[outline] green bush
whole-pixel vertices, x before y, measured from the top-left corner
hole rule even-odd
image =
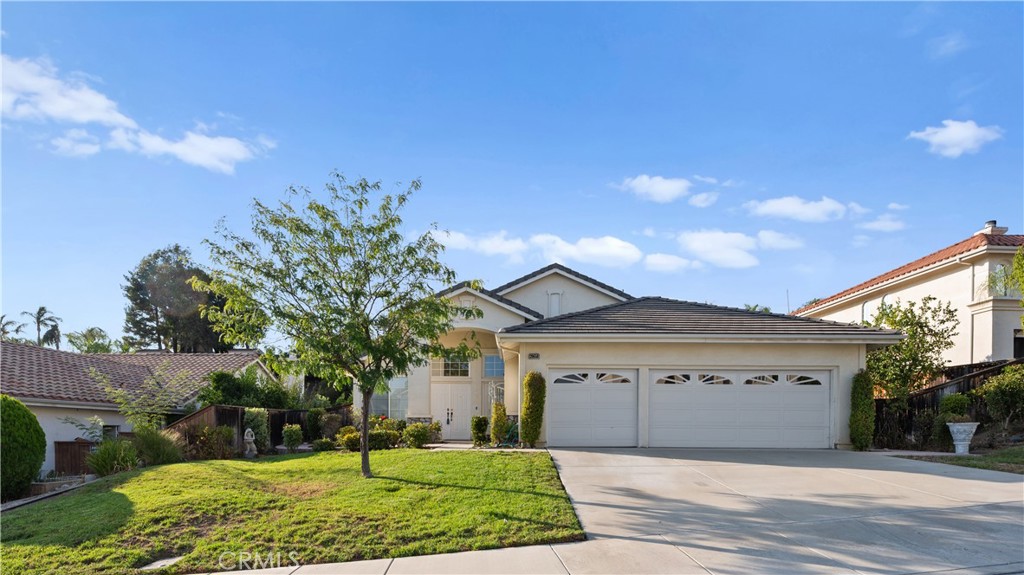
[[[488,418],[484,416],[472,416],[471,421],[471,435],[474,446],[480,447],[486,445],[488,442]]]
[[[306,424],[307,440],[312,441],[322,437],[322,419],[326,414],[326,410],[322,408],[312,408],[307,411]]]
[[[334,413],[328,413],[323,418],[321,422],[321,433],[324,438],[334,438],[341,427],[342,419],[341,415]]]
[[[546,381],[538,371],[531,371],[526,374],[523,383],[523,406],[521,412],[521,426],[522,440],[530,447],[535,447],[540,435],[542,425],[546,390]]]
[[[930,443],[934,433],[934,424],[936,416],[936,412],[929,409],[925,409],[914,414],[913,431],[914,436],[919,446],[926,446]]]
[[[178,432],[169,429],[159,430],[148,427],[135,428],[132,440],[139,458],[144,465],[157,465],[175,463],[183,461],[184,440]]]
[[[421,423],[412,423],[407,426],[403,434],[404,443],[409,447],[418,449],[422,448],[427,444],[431,442],[431,432],[428,425]]]
[[[967,395],[959,393],[953,393],[940,398],[939,411],[941,414],[966,416],[970,407],[970,399]]]
[[[392,444],[392,438],[391,434],[397,434],[397,432],[381,429],[370,430],[368,437],[369,450],[385,450],[390,448]]]
[[[317,439],[312,442],[312,450],[316,452],[329,451],[335,450],[335,445],[333,441],[325,438],[320,438],[322,439]]]
[[[358,432],[354,432],[346,434],[342,437],[341,442],[342,446],[349,451],[354,452],[359,451],[361,442],[360,435]]]
[[[439,421],[435,421],[429,424],[428,429],[430,433],[430,443],[440,443],[443,441],[442,432],[442,426]]]
[[[266,409],[260,408],[246,408],[244,414],[243,424],[245,428],[252,429],[255,439],[254,443],[259,452],[266,452],[270,451],[271,447],[269,423],[269,415]]]
[[[861,369],[854,377],[851,394],[851,410],[849,424],[851,441],[854,449],[863,451],[870,448],[874,432],[875,418],[874,384],[869,374]]]
[[[45,459],[46,437],[35,415],[21,402],[6,395],[0,395],[0,499],[4,500],[15,499],[27,494],[31,483],[38,475]]]
[[[343,443],[345,437],[351,434],[357,434],[358,436],[359,431],[355,426],[349,425],[350,426],[345,426],[338,430],[335,436],[339,444]]]
[[[198,453],[200,459],[229,459],[235,455],[235,431],[233,427],[225,426],[219,426],[215,427],[203,426],[198,443]]]
[[[136,449],[131,441],[120,439],[109,439],[101,442],[94,452],[90,453],[86,460],[88,465],[98,476],[106,476],[136,468],[140,463]]]
[[[402,433],[406,427],[407,423],[406,420],[390,418],[383,415],[373,416],[369,418],[369,425],[371,430],[375,429],[379,429],[395,431]]]
[[[290,453],[294,453],[303,440],[303,435],[301,426],[297,424],[288,424],[283,427],[283,443]]]
[[[508,419],[505,404],[501,402],[495,402],[492,407],[491,443],[496,446],[500,445],[506,441],[509,430],[512,424]]]
[[[978,388],[977,393],[985,401],[988,412],[993,418],[1000,420],[1004,431],[1009,427],[1013,420],[1024,418],[1024,365],[1013,365],[1005,368],[1001,374],[992,377],[982,387]]]

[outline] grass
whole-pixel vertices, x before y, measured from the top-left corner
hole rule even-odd
[[[961,466],[1000,471],[1020,474],[1024,474],[1024,446],[1015,446],[992,451],[975,456],[909,456],[905,458],[943,463]]]
[[[4,513],[0,521],[0,566],[5,574],[125,574],[158,559],[184,555],[184,560],[159,573],[186,573],[216,570],[221,553],[280,553],[287,565],[290,552],[303,564],[346,561],[581,540],[585,537],[548,454],[504,452],[437,452],[404,449],[371,453],[375,478],[366,480],[359,475],[359,454],[330,452],[277,457],[253,461],[204,461],[161,466],[110,476],[75,492]]]

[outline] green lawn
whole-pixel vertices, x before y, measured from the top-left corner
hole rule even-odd
[[[281,553],[287,566],[289,553],[295,552],[302,564],[333,562],[580,540],[585,538],[548,454],[482,451],[427,451],[403,449],[370,454],[375,478],[366,481],[360,477],[358,453],[323,453],[276,457],[253,461],[204,461],[154,467],[109,477],[74,492],[6,513],[0,519],[0,567],[4,573],[51,573],[55,574],[136,573],[135,569],[158,559],[186,555],[182,561],[163,573],[186,573],[217,569],[218,558],[224,552]]]
[[[1016,446],[988,452],[977,456],[951,456],[947,455],[925,456],[910,456],[909,459],[922,460],[969,467],[1024,474],[1024,446]]]

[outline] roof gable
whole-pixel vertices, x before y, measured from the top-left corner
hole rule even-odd
[[[633,299],[631,295],[621,290],[558,263],[553,263],[500,286],[491,291],[497,294],[503,295],[553,274],[558,274],[585,286],[603,293],[615,299],[622,301]]]
[[[496,305],[529,320],[543,319],[544,315],[526,306],[498,294],[493,291],[485,289],[475,289],[469,286],[469,282],[465,281],[438,292],[437,296],[453,297],[461,293],[471,293],[477,297],[481,297],[490,301]]]

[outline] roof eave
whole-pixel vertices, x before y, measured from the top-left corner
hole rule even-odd
[[[577,341],[597,342],[676,343],[738,343],[743,344],[766,343],[808,343],[889,345],[897,343],[906,337],[900,333],[877,333],[854,336],[847,334],[838,335],[774,334],[740,335],[734,334],[633,334],[611,333],[534,333],[500,332],[495,335],[500,341],[511,342],[557,342],[561,343]]]
[[[511,312],[520,317],[536,320],[543,319],[543,316],[537,312],[530,310],[517,308],[499,300],[487,294],[467,286],[463,286],[444,294],[444,297],[453,297],[463,293],[470,293],[476,296],[483,298],[496,305]]]

